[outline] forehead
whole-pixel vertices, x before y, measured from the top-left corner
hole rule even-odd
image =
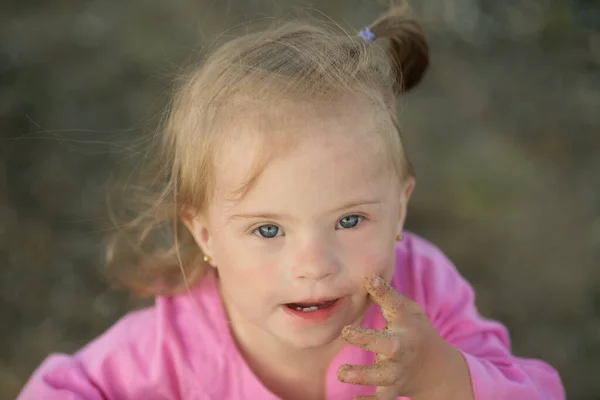
[[[234,207],[242,204],[251,206],[270,201],[283,200],[292,207],[294,202],[306,202],[337,198],[363,196],[371,192],[390,188],[390,180],[395,178],[382,138],[378,130],[389,129],[388,121],[377,113],[365,112],[359,107],[343,107],[337,109],[319,110],[313,109],[305,113],[295,109],[276,118],[259,115],[246,119],[246,123],[237,123],[234,132],[228,132],[232,138],[222,146],[217,158],[215,199]]]

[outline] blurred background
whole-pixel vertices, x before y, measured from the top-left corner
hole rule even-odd
[[[600,399],[600,117],[600,2],[589,0],[539,0],[517,1],[467,0],[421,0],[412,2],[432,42],[432,67],[421,87],[401,102],[401,119],[408,148],[417,169],[418,183],[407,227],[438,244],[476,288],[478,305],[483,315],[501,320],[510,329],[515,355],[545,359],[560,371],[570,399]],[[386,9],[386,1],[368,0],[285,1],[281,0],[113,0],[63,1],[1,0],[0,27],[0,399],[14,399],[35,367],[51,352],[73,352],[107,328],[128,310],[146,304],[110,287],[103,276],[103,254],[108,225],[105,203],[106,182],[115,174],[124,174],[141,161],[135,145],[142,136],[155,131],[179,68],[200,54],[218,35],[249,20],[295,14],[298,9],[358,30]]]

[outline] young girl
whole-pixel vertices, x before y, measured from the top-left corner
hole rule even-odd
[[[513,357],[505,327],[478,316],[471,288],[441,251],[423,239],[402,230],[416,177],[403,147],[395,107],[396,96],[417,86],[428,66],[428,46],[422,30],[404,6],[392,10],[358,35],[301,23],[291,23],[256,34],[240,37],[219,48],[188,76],[175,97],[159,149],[159,164],[149,187],[157,190],[156,204],[120,232],[108,255],[131,289],[157,295],[154,307],[131,313],[75,355],[52,355],[36,370],[18,399],[212,399],[349,399],[353,398],[430,400],[565,399],[558,373],[544,362]],[[159,247],[170,228],[174,237],[172,249]],[[381,36],[390,39],[388,51],[370,43]]]

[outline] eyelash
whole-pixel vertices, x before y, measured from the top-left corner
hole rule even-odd
[[[336,223],[336,229],[347,230],[355,229],[360,224],[367,219],[364,215],[358,214],[349,214],[339,219]],[[281,228],[275,224],[263,224],[251,230],[251,233],[263,239],[272,239],[276,237],[283,236],[285,235],[276,235],[271,237],[267,237],[263,236],[258,233],[260,228],[267,227],[275,227],[279,230],[277,233],[281,233]],[[338,224],[344,219],[350,217],[357,217],[358,221],[354,227],[348,228],[337,228]]]

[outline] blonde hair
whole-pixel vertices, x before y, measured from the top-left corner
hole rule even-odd
[[[295,22],[288,22],[254,34],[247,34],[227,42],[207,57],[202,65],[192,68],[182,81],[172,101],[169,114],[160,141],[156,141],[153,151],[155,162],[150,165],[143,182],[127,198],[120,210],[133,217],[119,226],[112,238],[107,252],[108,270],[113,281],[139,295],[163,295],[177,292],[201,278],[205,268],[200,250],[190,233],[180,221],[182,207],[191,206],[197,210],[205,210],[214,188],[215,157],[234,133],[223,127],[253,107],[260,112],[279,110],[318,104],[338,104],[345,99],[358,99],[366,101],[375,109],[383,110],[388,117],[390,128],[381,132],[400,178],[415,174],[403,148],[395,110],[396,96],[410,90],[420,82],[429,64],[428,44],[421,27],[405,5],[392,8],[368,27],[376,38],[388,38],[387,49],[367,43],[354,33],[350,34],[335,26]],[[285,136],[276,138],[269,132],[265,148],[273,152],[281,151],[287,140]],[[269,157],[263,157],[239,194],[247,192]]]

